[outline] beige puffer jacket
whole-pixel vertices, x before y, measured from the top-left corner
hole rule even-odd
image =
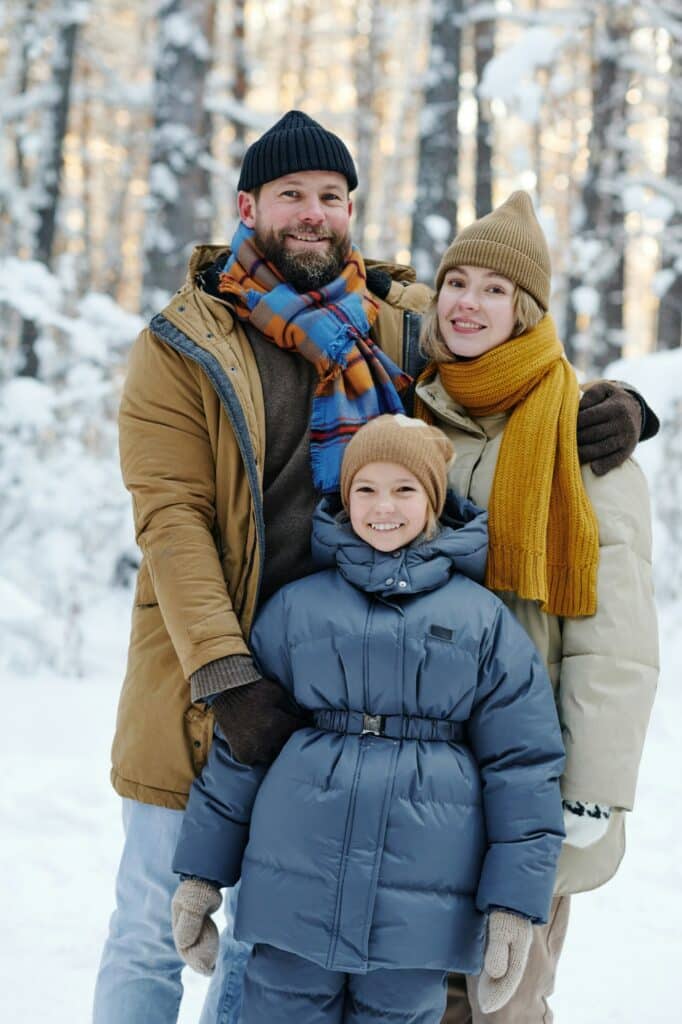
[[[582,469],[584,484],[599,521],[600,559],[598,578],[598,611],[590,618],[560,619],[540,611],[537,602],[522,599],[512,593],[498,593],[527,631],[544,658],[555,690],[567,756],[561,791],[566,799],[588,801],[614,808],[606,835],[590,847],[579,849],[564,845],[555,888],[558,895],[588,890],[603,884],[615,873],[625,849],[624,813],[633,807],[639,763],[658,676],[658,638],[651,572],[651,533],[648,491],[643,473],[632,459],[602,478],[586,467]],[[508,413],[473,419],[447,394],[438,376],[418,386],[417,393],[455,445],[456,459],[450,474],[451,487],[486,508]]]
[[[263,541],[262,484],[265,438],[264,399],[254,354],[243,331],[226,304],[195,285],[196,275],[228,250],[223,247],[203,246],[194,250],[185,284],[166,308],[140,335],[132,348],[120,411],[120,453],[124,483],[132,495],[136,535],[143,556],[137,579],[127,669],[120,700],[112,754],[112,782],[119,795],[174,809],[183,809],[191,783],[206,761],[212,735],[212,714],[205,706],[191,704],[188,677],[204,664],[224,656],[249,653],[246,644],[258,598]],[[394,278],[371,335],[395,362],[401,362],[406,311],[422,311],[432,295],[429,289],[415,283],[412,268],[374,264]]]

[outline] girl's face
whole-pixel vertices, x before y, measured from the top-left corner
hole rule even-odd
[[[426,493],[421,483],[410,471],[396,463],[375,462],[364,465],[355,475],[351,485],[349,499],[349,515],[354,532],[374,549],[384,552],[390,552],[407,545],[425,529],[429,505]]]
[[[437,307],[439,329],[447,348],[456,356],[473,359],[509,340],[515,325],[515,317],[513,303],[515,287],[512,281],[496,272],[484,268],[472,266],[461,266],[447,271],[438,296]]]

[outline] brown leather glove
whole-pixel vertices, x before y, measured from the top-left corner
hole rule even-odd
[[[211,703],[216,721],[229,745],[234,758],[244,764],[251,765],[257,762],[269,763],[274,760],[292,733],[308,724],[310,719],[295,702],[281,685],[268,679],[262,678],[253,682],[223,691]]]
[[[595,475],[604,475],[624,462],[633,452],[640,438],[642,427],[642,407],[637,397],[616,382],[603,380],[590,385],[581,398],[578,415],[577,428],[579,462],[590,464]]]

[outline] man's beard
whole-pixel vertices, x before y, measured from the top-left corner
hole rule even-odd
[[[301,293],[320,289],[338,277],[346,263],[350,247],[350,238],[348,234],[340,235],[327,229],[319,232],[306,228],[300,233],[310,236],[316,234],[329,240],[328,248],[320,251],[308,250],[293,251],[286,246],[286,238],[291,233],[291,229],[276,231],[272,229],[262,234],[257,223],[254,234],[254,240],[262,255],[277,268],[287,283]]]

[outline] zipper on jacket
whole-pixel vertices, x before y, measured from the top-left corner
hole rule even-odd
[[[413,381],[401,397],[406,414],[412,417],[413,413],[415,387],[417,378],[426,365],[427,359],[419,347],[419,341],[421,325],[421,315],[415,311],[404,310],[403,318],[402,369],[412,377]]]
[[[361,764],[365,748],[364,737],[358,737],[356,764],[352,783],[346,820],[335,908],[331,934],[331,939],[327,959],[327,969],[331,969],[335,959],[343,900],[343,896],[349,849],[351,841],[359,781]]]
[[[362,711],[367,714],[371,713],[368,682],[369,672],[369,647],[368,638],[375,607],[375,598],[371,597],[367,614],[363,636],[363,682],[363,706]]]

